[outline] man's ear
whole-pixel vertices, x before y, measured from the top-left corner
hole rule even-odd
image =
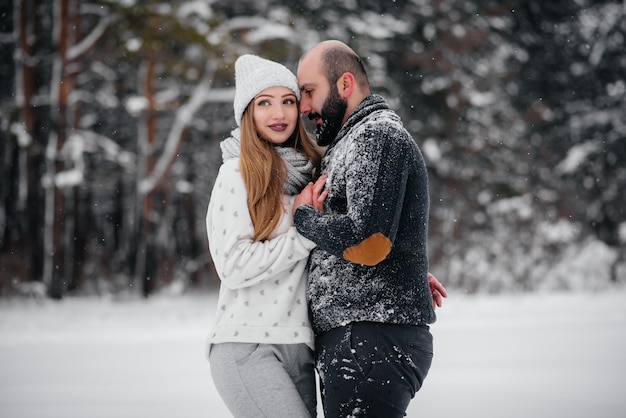
[[[346,72],[341,75],[337,81],[337,88],[340,96],[344,98],[348,98],[352,94],[355,87],[355,79],[353,74],[349,72]]]

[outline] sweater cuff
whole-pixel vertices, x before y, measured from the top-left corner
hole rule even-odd
[[[294,213],[293,218],[293,223],[301,234],[305,223],[312,213],[316,212],[316,209],[312,206],[307,204],[303,204],[298,207]]]

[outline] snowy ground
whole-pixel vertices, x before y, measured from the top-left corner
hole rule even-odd
[[[68,299],[60,303],[0,300],[0,416],[4,418],[162,418],[221,418],[230,416],[211,383],[209,367],[204,356],[204,342],[216,302],[211,296],[196,295],[181,297],[160,297],[149,300]],[[435,339],[436,356],[426,384],[411,405],[408,417],[473,418],[581,417],[624,418],[626,414],[626,289],[595,294],[534,294],[519,296],[473,296],[451,295],[439,311],[439,321],[432,328]]]

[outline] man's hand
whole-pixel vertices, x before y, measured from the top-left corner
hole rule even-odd
[[[325,184],[328,176],[324,173],[315,183],[309,182],[295,199],[292,211],[294,214],[298,207],[305,204],[312,206],[317,210],[323,213],[324,209],[323,204],[328,194],[328,190],[324,190]]]
[[[428,278],[430,289],[432,294],[433,302],[435,308],[441,307],[443,302],[443,298],[447,298],[447,292],[444,287],[436,278],[436,277],[429,272],[428,274]]]

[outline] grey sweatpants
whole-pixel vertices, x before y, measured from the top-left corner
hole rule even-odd
[[[237,343],[220,343],[211,346],[209,354],[210,368],[214,383],[221,397],[235,418],[259,418],[263,417],[274,418],[308,418],[316,416],[316,393],[314,363],[312,350],[304,344],[284,344],[280,345]]]

